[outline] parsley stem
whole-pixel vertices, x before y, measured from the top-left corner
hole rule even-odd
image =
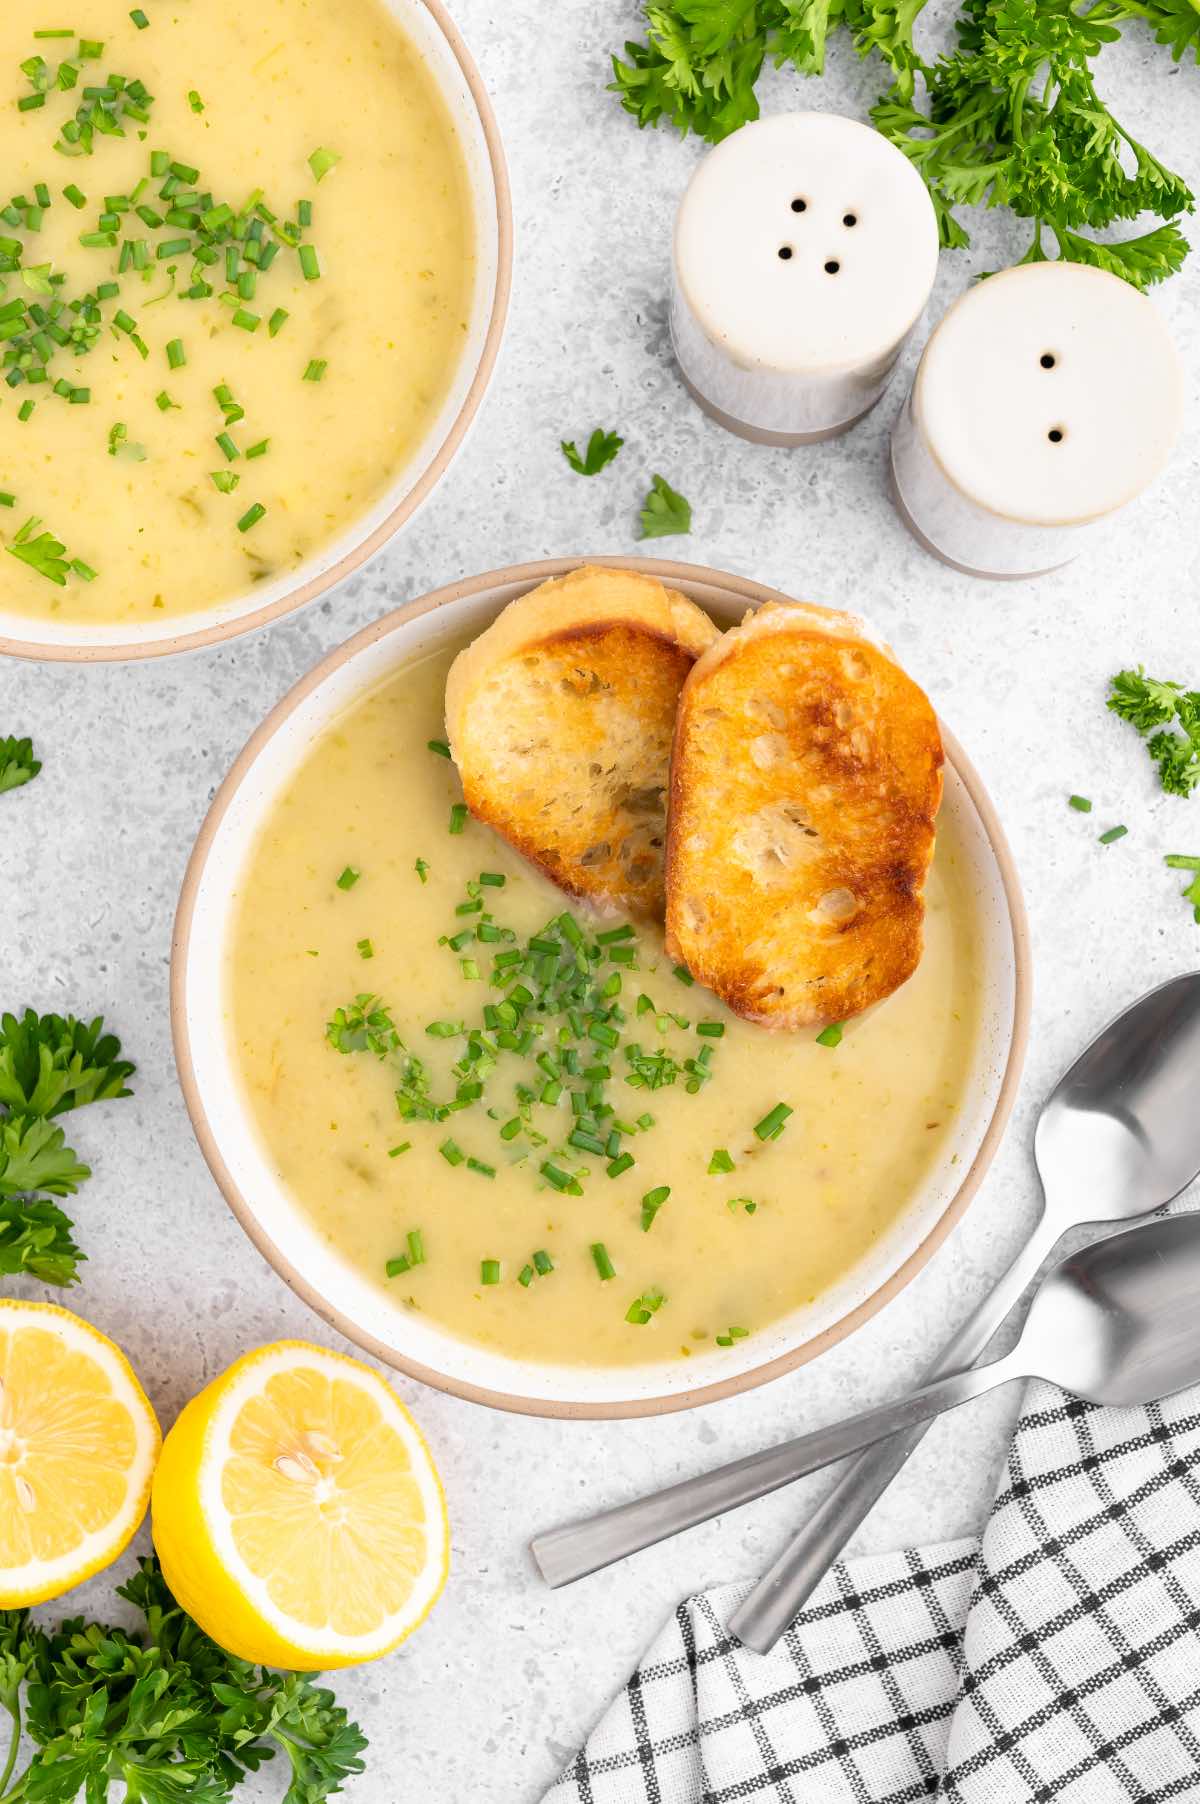
[[[3,1770],[0,1774],[0,1795],[5,1794],[15,1765],[21,1737],[21,1705],[19,1693],[14,1692],[10,1708],[13,1720],[13,1725],[7,1757]]]

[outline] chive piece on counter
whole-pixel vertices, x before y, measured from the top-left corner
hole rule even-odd
[[[446,759],[451,758],[450,749],[447,742],[436,739],[429,739],[427,743],[427,749],[432,753]]]
[[[1091,799],[1078,795],[1071,795],[1068,799],[1068,806],[1074,810],[1083,813],[1091,813],[1093,806]]]
[[[553,1272],[554,1268],[553,1262],[549,1254],[543,1250],[539,1250],[532,1255],[533,1264],[538,1274],[543,1276]]]
[[[1106,846],[1116,842],[1128,833],[1128,828],[1122,824],[1111,828],[1099,836],[1099,843]]]
[[[754,1133],[762,1142],[778,1138],[782,1132],[787,1119],[793,1112],[791,1107],[781,1102],[775,1105],[754,1127]]]
[[[465,1156],[453,1139],[446,1139],[439,1147],[439,1151],[444,1159],[452,1166],[456,1166],[464,1162]]]
[[[411,1141],[406,1141],[395,1146],[388,1150],[388,1158],[395,1158],[410,1150],[412,1145]]]
[[[374,950],[372,942],[369,938],[363,938],[356,942],[356,948],[361,958],[365,960],[374,958]]]
[[[318,147],[307,160],[315,181],[319,184],[341,159],[339,153],[324,147]]]
[[[255,502],[237,522],[237,528],[239,532],[244,533],[251,529],[255,524],[265,516],[267,510],[262,504]]]
[[[501,1262],[493,1259],[483,1259],[481,1263],[481,1284],[486,1285],[499,1285],[501,1274]]]
[[[168,342],[166,349],[167,360],[170,368],[175,370],[185,365],[187,361],[186,355],[182,341],[177,338]]]
[[[616,1272],[606,1248],[603,1243],[593,1243],[590,1248],[592,1258],[601,1281],[608,1281],[616,1276]]]
[[[407,1232],[406,1239],[410,1264],[416,1266],[426,1262],[422,1231],[417,1229]]]
[[[321,382],[328,366],[327,360],[321,359],[314,359],[309,361],[302,379],[311,382]]]
[[[663,1185],[650,1190],[642,1197],[641,1218],[642,1232],[648,1232],[658,1212],[670,1197],[670,1186]]]
[[[732,1172],[735,1168],[733,1159],[727,1149],[723,1148],[714,1149],[707,1168],[707,1174],[712,1175]]]
[[[348,864],[336,880],[336,887],[344,891],[350,891],[359,880],[362,872]]]
[[[830,1023],[816,1037],[816,1043],[822,1047],[833,1048],[839,1045],[843,1037],[843,1028],[841,1023]]]
[[[464,830],[468,815],[468,809],[466,803],[454,803],[450,810],[448,830],[451,835],[461,835]]]

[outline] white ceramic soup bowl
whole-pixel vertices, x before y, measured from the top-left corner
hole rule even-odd
[[[488,573],[418,599],[367,628],[329,655],[280,702],[244,748],[214,799],[186,872],[175,928],[171,986],[173,1031],[178,1070],[192,1123],[210,1169],[243,1228],[276,1270],[326,1321],[378,1358],[420,1380],[465,1398],[524,1413],[584,1417],[636,1416],[671,1411],[730,1396],[796,1367],[851,1333],[912,1279],[965,1211],[994,1153],[1014,1101],[1027,1035],[1030,983],[1028,937],[1018,880],[1002,831],[974,768],[948,733],[944,811],[953,818],[969,874],[981,939],[982,1019],[956,1132],[945,1140],[939,1159],[889,1231],[851,1273],[824,1294],[744,1343],[666,1364],[608,1369],[528,1363],[461,1341],[420,1315],[402,1309],[330,1247],[274,1174],[243,1092],[225,1022],[226,957],[243,866],[278,794],[335,717],[408,660],[484,628],[507,601],[581,560],[555,560]],[[787,598],[757,583],[693,566],[651,560],[599,558],[658,575],[696,600],[723,626],[737,621],[750,605]]]
[[[150,623],[85,625],[6,613],[0,581],[0,654],[48,660],[86,662],[143,659],[197,649],[248,632],[312,603],[357,569],[406,524],[426,501],[460,449],[486,391],[496,361],[507,310],[512,274],[512,209],[505,159],[491,104],[473,60],[441,0],[383,0],[419,52],[450,113],[466,163],[473,204],[476,268],[469,327],[456,371],[442,405],[422,439],[374,506],[295,570],[203,610]]]

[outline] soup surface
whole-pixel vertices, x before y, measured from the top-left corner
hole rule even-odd
[[[126,0],[84,0],[70,14],[71,34],[37,37],[63,23],[47,0],[5,0],[0,9],[0,402],[0,492],[14,499],[1,524],[0,609],[87,623],[138,622],[218,604],[297,567],[377,503],[421,441],[447,394],[465,342],[475,277],[471,201],[462,147],[430,71],[380,0],[149,0],[131,16]],[[4,208],[9,192],[28,206]]]
[[[502,1049],[471,1064],[469,1031],[517,989],[491,983],[496,956],[508,974],[532,935],[539,943],[518,976],[531,996],[557,985],[571,941],[545,925],[563,913],[566,899],[487,828],[463,817],[455,768],[427,745],[442,738],[446,652],[407,667],[356,704],[324,734],[278,798],[243,874],[229,950],[226,1008],[233,1051],[270,1163],[331,1245],[396,1299],[457,1335],[521,1359],[605,1365],[677,1359],[754,1334],[847,1274],[894,1220],[941,1151],[959,1105],[979,1020],[978,937],[953,833],[941,831],[928,890],[927,950],[915,976],[880,1008],[846,1027],[840,1045],[773,1033],[735,1019],[708,993],[675,973],[657,932],[576,916],[587,946],[607,931],[591,981],[626,1018],[577,1040],[568,1013],[546,1014],[527,1052]],[[459,1096],[481,1077],[483,1094],[436,1121],[412,1112]]]

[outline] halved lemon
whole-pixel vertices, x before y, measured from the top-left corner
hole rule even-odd
[[[242,1357],[187,1405],[166,1437],[152,1492],[152,1531],[166,1580],[175,1597],[209,1635],[229,1652],[267,1666],[313,1671],[371,1660],[393,1649],[423,1621],[441,1592],[448,1568],[448,1528],[441,1485],[428,1449],[414,1421],[381,1376],[364,1364],[314,1345],[290,1341],[267,1345]]]
[[[113,1562],[125,1548],[145,1516],[161,1434],[152,1408],[121,1350],[90,1324],[60,1306],[0,1298],[0,1608],[17,1608],[56,1597]]]

